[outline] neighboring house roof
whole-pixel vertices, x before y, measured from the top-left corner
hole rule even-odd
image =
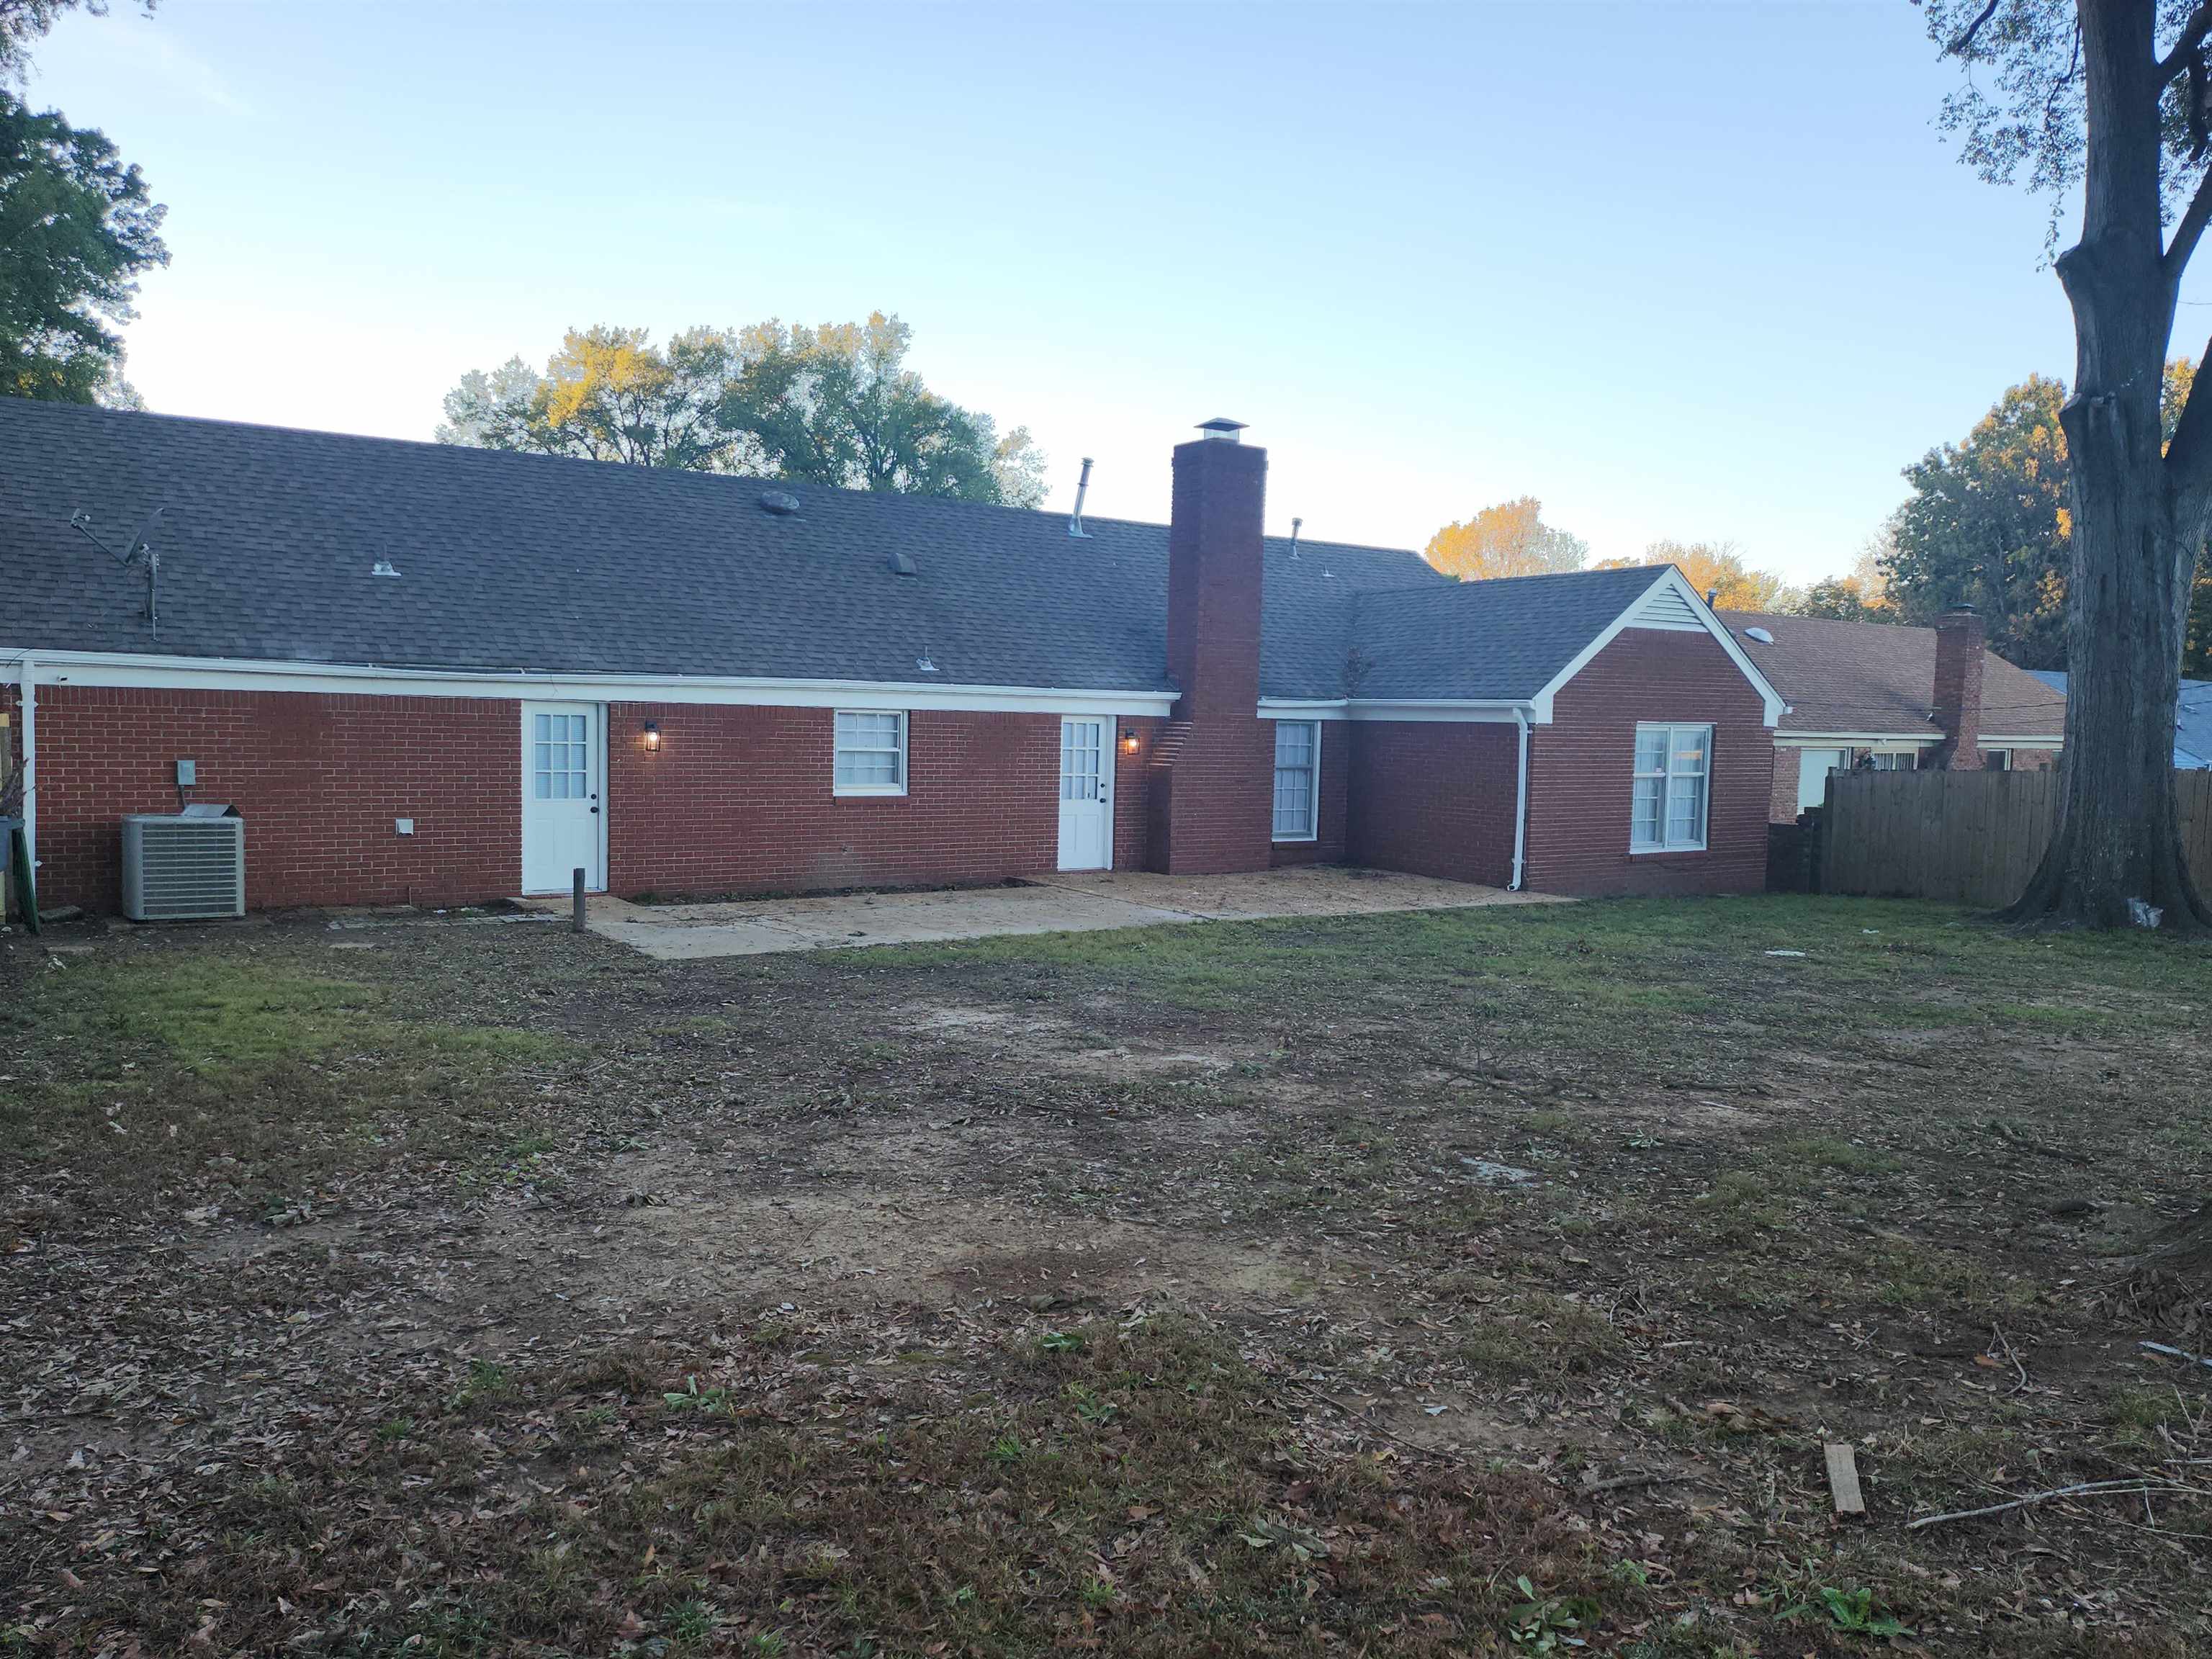
[[[2174,766],[2183,769],[2212,769],[2212,681],[2181,678],[2177,709]],[[2033,671],[2034,678],[2063,696],[2069,678],[2065,671]]]
[[[842,682],[1173,695],[1165,664],[1168,526],[1090,517],[1079,539],[1060,513],[0,398],[0,647],[348,668]],[[1279,701],[1342,700],[1356,659],[1361,698],[1484,702],[1533,699],[1659,584],[1680,589],[1700,628],[1710,617],[1674,571],[1651,567],[1462,585],[1404,550],[1267,538],[1263,549],[1261,696]],[[159,507],[162,566],[158,635],[145,623],[143,574],[120,569],[69,526],[80,511],[118,548]],[[771,495],[795,497],[797,512],[769,511]]]
[[[1942,736],[1932,720],[1936,638],[1932,628],[1725,610],[1718,616],[1791,706],[1778,734],[1817,733],[1933,741]],[[1985,652],[1980,729],[1986,736],[2060,738],[2064,731],[2064,697],[1992,652]],[[1749,635],[1754,626],[1771,635],[1771,643]]]

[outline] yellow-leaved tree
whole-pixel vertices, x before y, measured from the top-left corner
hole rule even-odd
[[[1581,568],[1588,554],[1587,544],[1577,536],[1542,523],[1540,501],[1530,495],[1485,507],[1463,522],[1455,522],[1439,530],[1429,543],[1424,556],[1435,568],[1465,580],[1537,574]]]
[[[1797,610],[1801,597],[1775,574],[1747,568],[1740,548],[1728,541],[1685,544],[1668,538],[1650,543],[1642,558],[1605,561],[1598,568],[1611,568],[1672,564],[1680,569],[1701,594],[1711,594],[1715,608],[1766,611]]]

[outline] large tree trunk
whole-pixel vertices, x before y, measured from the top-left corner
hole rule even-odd
[[[2075,390],[2062,412],[2071,460],[2074,516],[2068,617],[2069,692],[2057,830],[2042,866],[2006,917],[2021,923],[2110,928],[2137,924],[2191,932],[2212,924],[2212,915],[2192,885],[2181,848],[2172,771],[2173,720],[2188,590],[2205,527],[2206,492],[2166,464],[2159,404],[2176,286],[2166,264],[2160,185],[2160,150],[2151,0],[2078,0],[2089,116],[2082,240],[2057,261],[2077,327]]]

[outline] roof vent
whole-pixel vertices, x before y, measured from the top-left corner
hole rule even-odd
[[[377,578],[398,578],[402,574],[389,560],[380,558],[373,562],[371,575]]]
[[[892,573],[900,577],[914,577],[918,575],[918,566],[910,556],[902,551],[895,551],[889,556],[888,565]]]
[[[1745,637],[1759,643],[1770,645],[1774,644],[1774,637],[1771,631],[1763,627],[1753,626],[1744,629]]]
[[[1234,443],[1240,441],[1239,434],[1247,428],[1245,423],[1225,417],[1215,417],[1199,424],[1198,428],[1206,440]]]
[[[1082,460],[1074,506],[1068,528],[1069,537],[1075,538],[1088,538],[1089,533],[1083,526],[1083,508],[1094,463],[1093,458],[1085,457]]]
[[[924,654],[916,659],[916,667],[919,672],[928,673],[937,672],[936,665],[929,654]]]
[[[800,503],[795,495],[785,491],[772,490],[763,493],[758,498],[758,504],[765,512],[776,516],[789,516],[799,512]]]
[[[1289,548],[1290,556],[1294,559],[1298,558],[1298,543],[1303,523],[1303,517],[1294,517],[1291,521],[1291,532]]]

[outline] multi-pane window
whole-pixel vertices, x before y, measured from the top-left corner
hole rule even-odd
[[[1896,770],[1913,770],[1917,769],[1917,755],[1915,750],[1873,753],[1869,758],[1870,769],[1876,771]]]
[[[1276,720],[1275,725],[1275,750],[1273,803],[1273,838],[1277,841],[1314,840],[1317,834],[1317,794],[1320,727],[1316,721]]]
[[[1632,851],[1694,850],[1705,847],[1711,726],[1639,725],[1637,728],[1632,830]]]
[[[532,742],[533,792],[538,799],[582,799],[589,795],[590,763],[587,715],[537,713],[533,717]]]
[[[1063,720],[1060,777],[1060,799],[1064,802],[1091,802],[1106,799],[1105,721],[1069,719]]]
[[[903,712],[840,711],[835,714],[834,791],[837,793],[902,794],[907,787],[906,716]]]

